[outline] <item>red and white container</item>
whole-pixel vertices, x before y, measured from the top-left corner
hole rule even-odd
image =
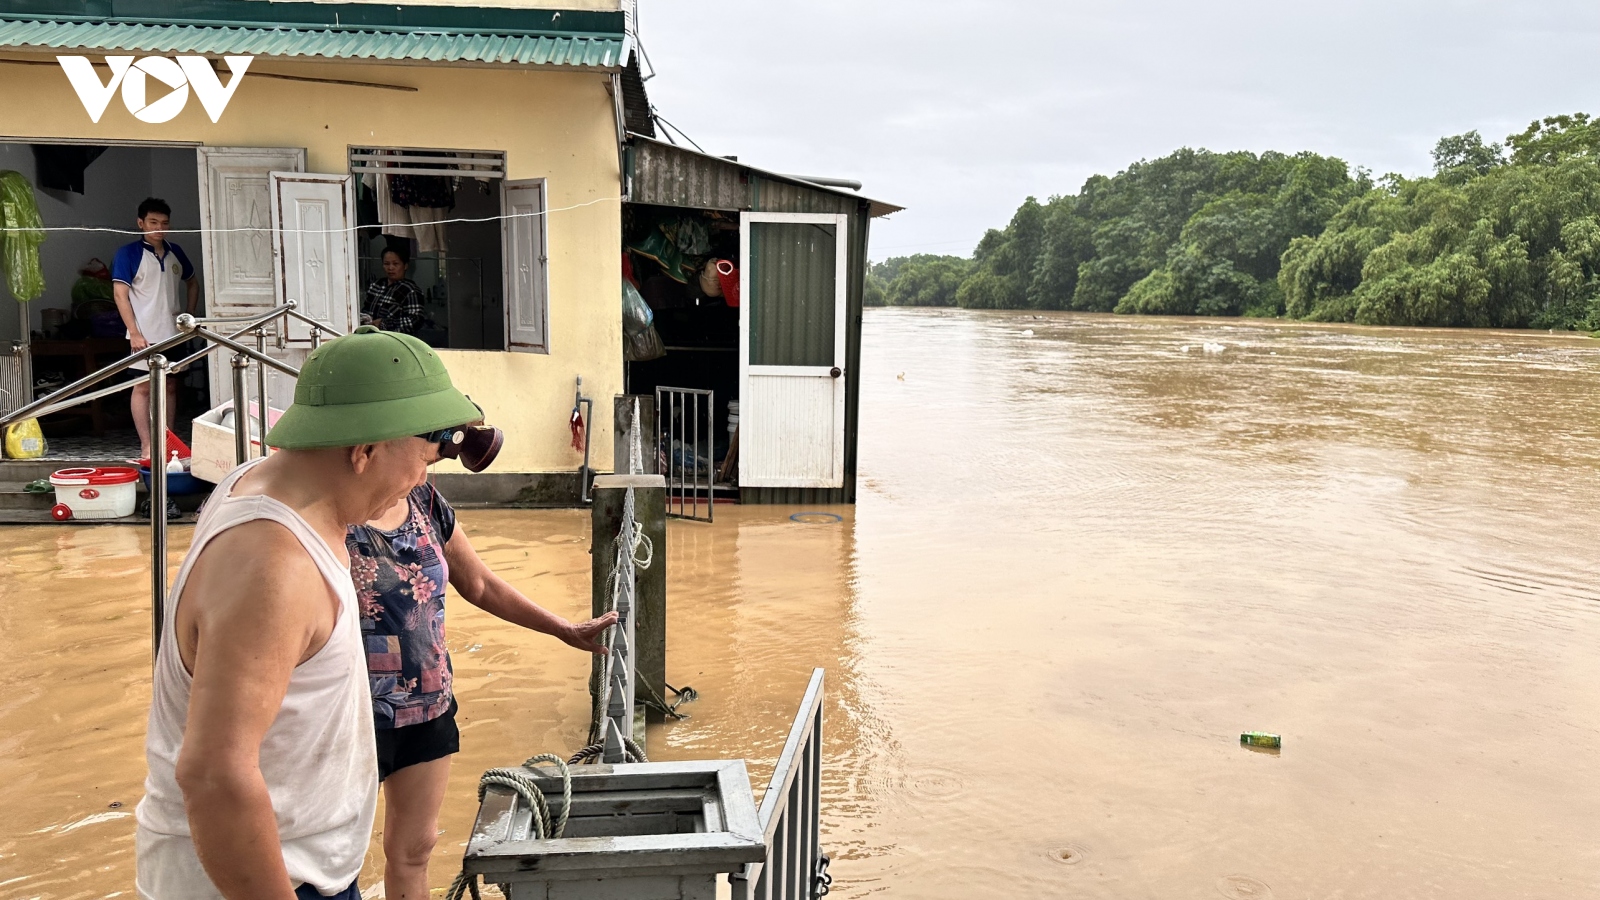
[[[71,519],[105,519],[126,517],[134,512],[139,475],[136,469],[125,467],[85,468],[60,469],[51,475],[49,481],[55,489],[57,503],[52,509],[52,516],[59,521]]]

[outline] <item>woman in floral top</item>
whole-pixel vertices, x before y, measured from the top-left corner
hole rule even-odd
[[[452,508],[430,483],[423,483],[382,517],[349,530],[347,538],[352,574],[361,609],[375,720],[379,768],[386,804],[383,838],[385,858],[385,895],[392,900],[421,900],[428,897],[427,865],[436,840],[437,822],[452,755],[460,749],[450,661],[445,642],[445,584],[453,585],[465,600],[511,623],[557,637],[573,647],[598,654],[606,652],[596,639],[615,621],[615,613],[575,625],[537,605],[487,568],[457,525]]]

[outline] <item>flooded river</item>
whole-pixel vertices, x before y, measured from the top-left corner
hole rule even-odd
[[[688,720],[650,729],[650,753],[661,760],[745,756],[764,782],[812,665],[829,669],[823,845],[834,854],[835,896],[1165,898],[1600,897],[1600,540],[1600,343],[1576,336],[881,309],[866,317],[859,504],[834,525],[791,521],[792,508],[719,508],[715,526],[674,522],[669,537],[669,678],[701,691]],[[84,898],[132,895],[132,805],[139,799],[149,677],[143,529],[51,527],[0,531],[0,785],[0,898]],[[576,750],[587,728],[586,659],[550,640],[517,632],[452,599],[450,633],[464,728],[432,875],[442,889],[459,863],[479,771],[539,752]],[[490,564],[546,606],[573,617],[588,606],[587,518],[582,512],[467,512],[461,518]],[[1237,742],[1245,729],[1282,733],[1281,754],[1251,752]]]

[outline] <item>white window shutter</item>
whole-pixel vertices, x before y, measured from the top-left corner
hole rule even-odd
[[[502,213],[507,216],[502,229],[507,350],[548,354],[548,292],[546,238],[546,203],[544,179],[502,181]]]
[[[355,229],[355,195],[352,175],[275,172],[270,174],[272,219],[279,227],[273,239],[276,301],[296,300],[298,312],[339,333],[349,333],[356,324],[359,306],[358,262]],[[288,321],[287,336],[290,344],[312,344],[312,327],[292,319]]]

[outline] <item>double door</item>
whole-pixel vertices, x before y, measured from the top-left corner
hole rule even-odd
[[[206,262],[206,314],[211,317],[255,316],[293,299],[301,313],[335,331],[348,332],[358,323],[360,296],[354,185],[352,175],[305,173],[306,151],[298,148],[198,148],[202,248]],[[280,321],[265,340],[267,353],[299,369],[313,345],[311,326],[296,320]],[[230,353],[218,350],[209,361],[212,406],[231,396]],[[269,368],[267,378],[269,405],[283,410],[293,400],[293,379]]]

